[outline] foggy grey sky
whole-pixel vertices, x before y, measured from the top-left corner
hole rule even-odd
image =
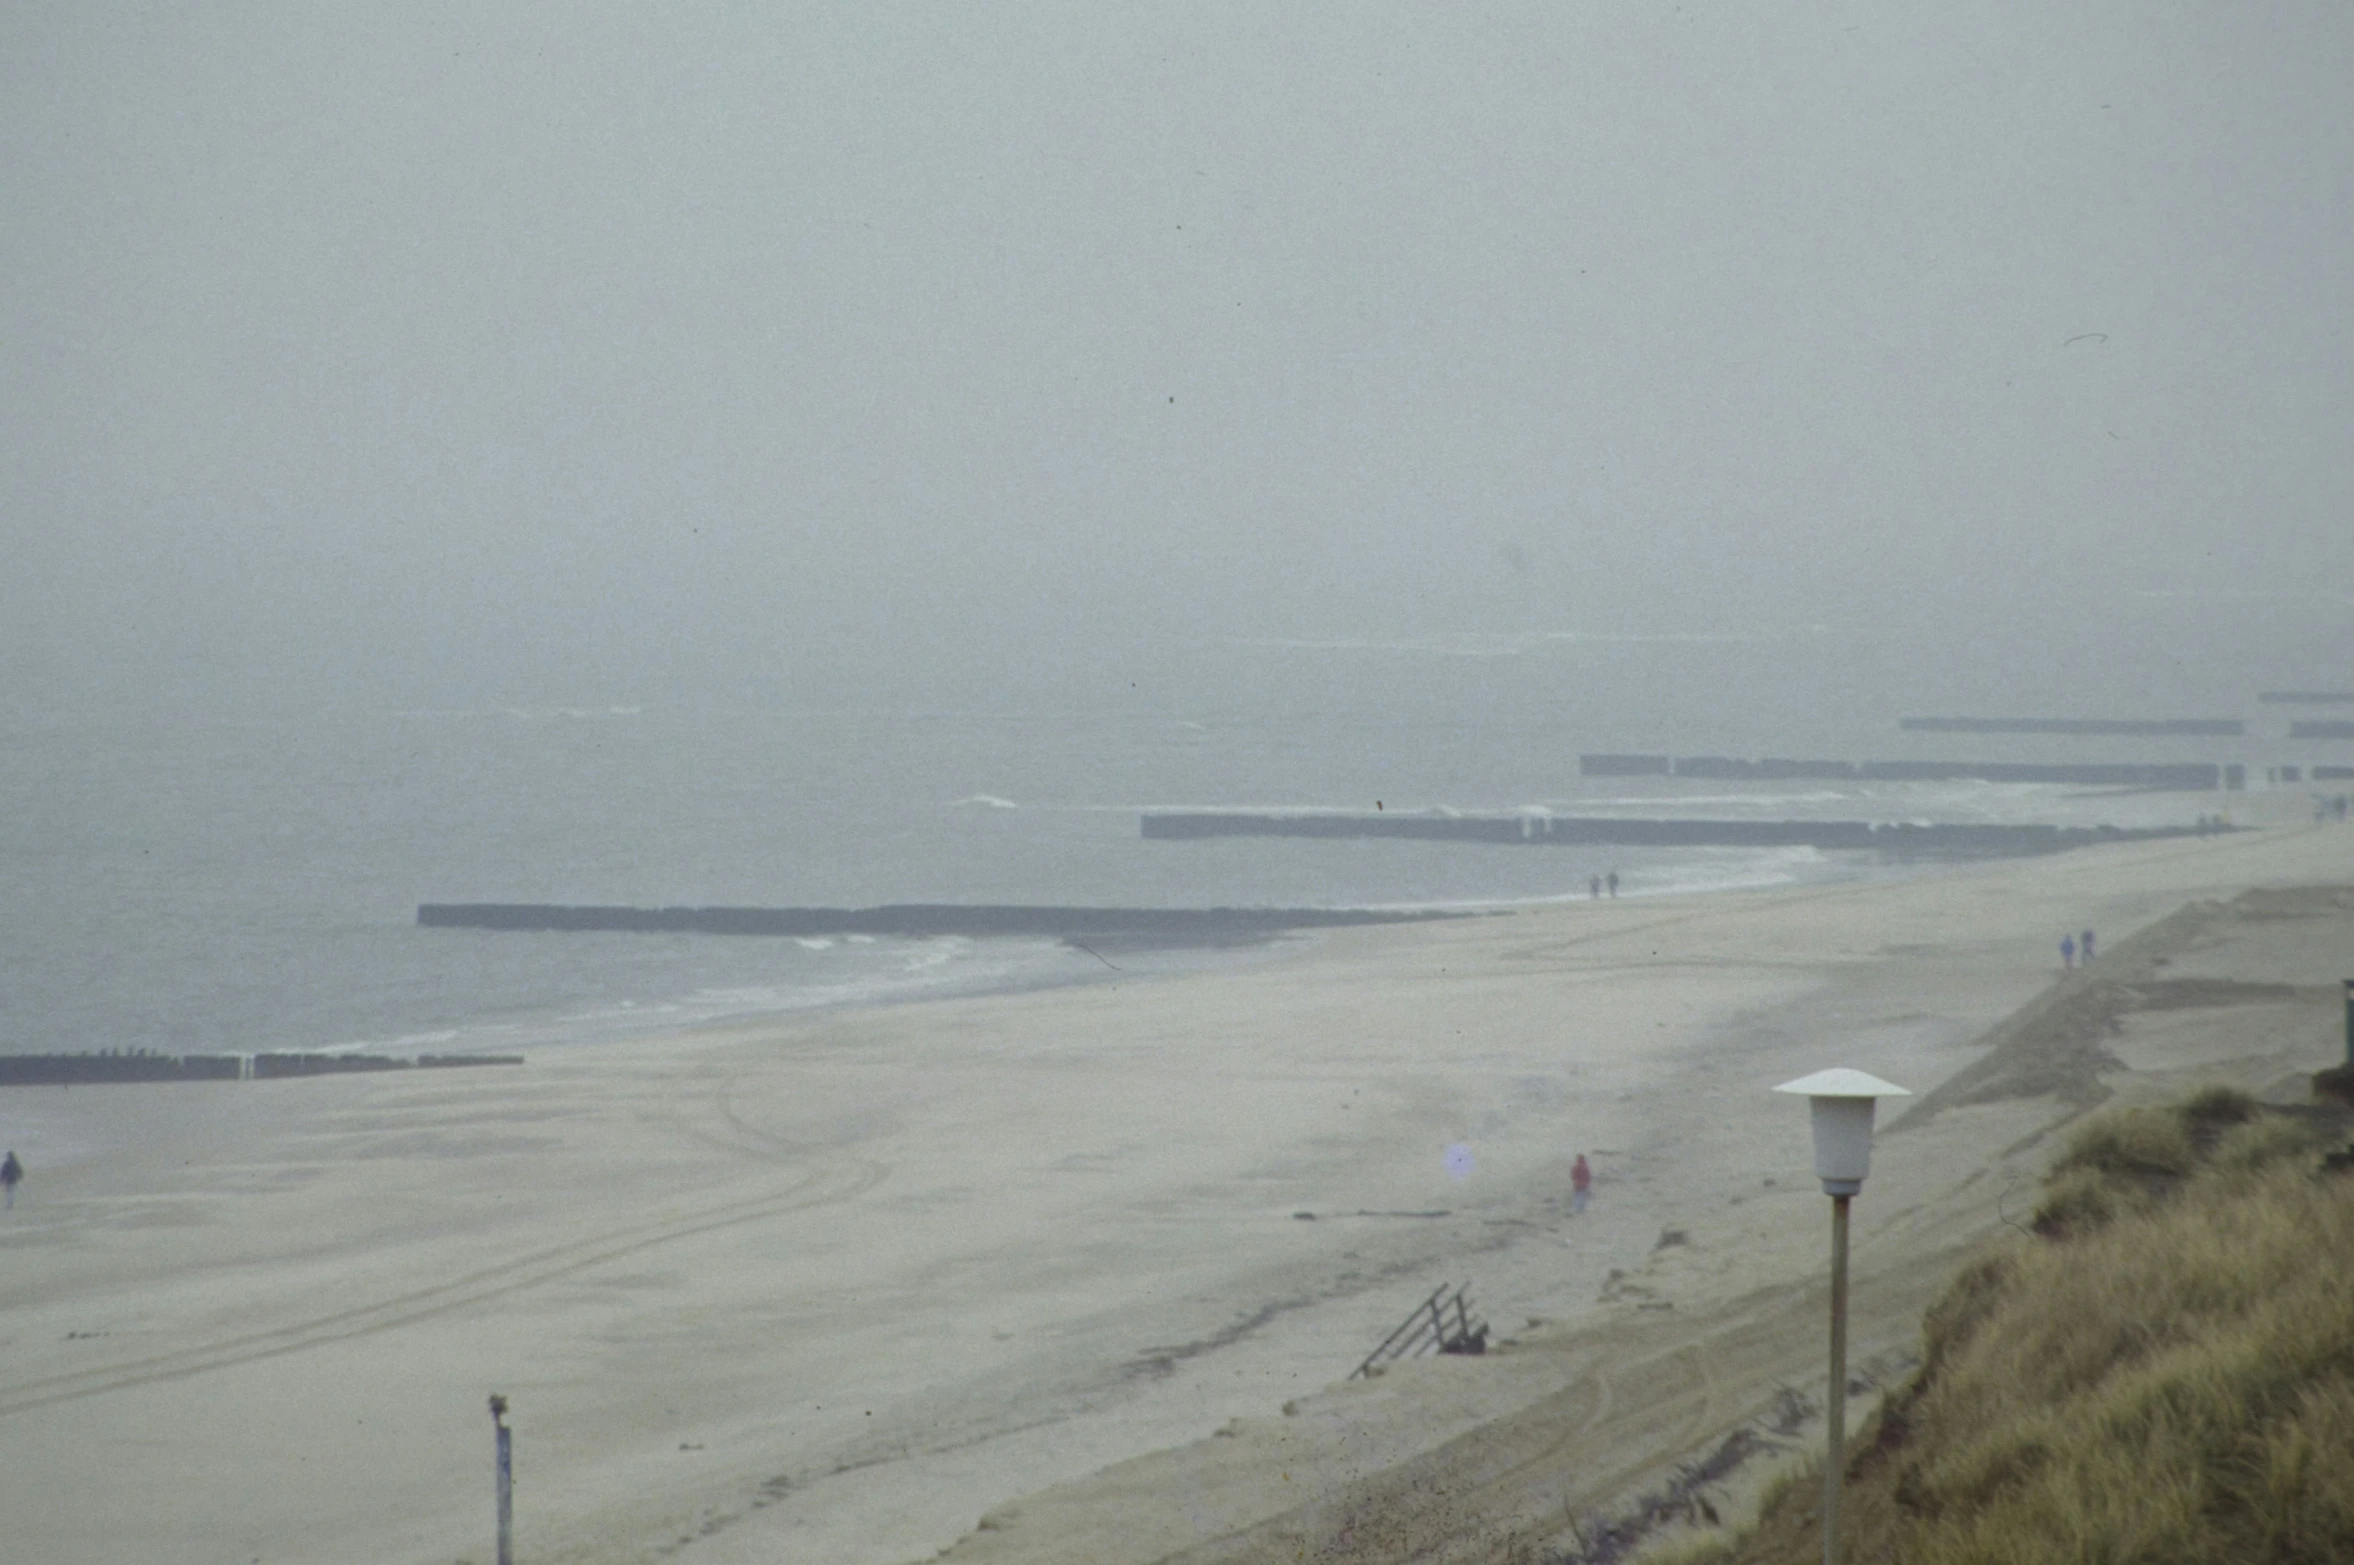
[[[2354,614],[2354,13],[2341,4],[1800,6],[773,5],[124,8],[22,3],[0,12],[0,672],[16,702],[151,690],[428,702],[698,689],[749,670],[785,689],[948,666],[1026,667],[1201,642],[1804,630],[1959,649],[1996,622],[1989,660],[2033,658],[2020,637],[2073,617],[2135,644],[2260,627],[2289,661],[2345,660]]]

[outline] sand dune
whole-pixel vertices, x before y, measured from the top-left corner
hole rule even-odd
[[[2163,1004],[2121,1018],[2101,1061],[2058,1059],[2053,1082],[1986,1082],[1989,1029],[2054,988],[2059,933],[2096,926],[2117,972],[2160,954],[2127,938],[2191,902],[2261,886],[2354,881],[2354,830],[2302,827],[2185,843],[2131,845],[1869,886],[1577,906],[1457,924],[1335,932],[1247,970],[870,1010],[542,1053],[520,1072],[10,1092],[0,1116],[34,1173],[0,1236],[0,1485],[13,1553],[45,1561],[489,1558],[489,1391],[514,1400],[520,1542],[529,1561],[844,1561],[1261,1558],[1348,1530],[1359,1558],[1560,1525],[1717,1435],[1811,1362],[1821,1235],[1801,1113],[1763,1089],[1821,1063],[1854,1063],[1944,1099],[1887,1138],[1857,1219],[1861,1349],[1900,1347],[1944,1256],[1997,1221],[2082,1084],[2234,1073],[2259,1088],[2333,1057],[2332,1010],[2271,989],[2260,1043],[2218,1062]],[[1512,1348],[1331,1388],[1416,1297],[1465,1277]],[[2258,957],[2210,927],[2167,958],[2175,975],[2313,985],[2244,967],[2321,965],[2344,947]],[[1567,1162],[1582,1148],[1598,1169],[1594,1209],[1567,1217]]]

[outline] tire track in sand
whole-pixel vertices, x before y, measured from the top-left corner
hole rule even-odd
[[[452,1279],[365,1304],[152,1357],[0,1385],[0,1418],[75,1400],[186,1377],[376,1334],[540,1286],[659,1246],[723,1229],[855,1199],[888,1177],[889,1168],[879,1162],[796,1144],[745,1124],[729,1101],[737,1078],[730,1076],[714,1087],[714,1106],[726,1129],[714,1133],[668,1115],[675,1128],[718,1148],[800,1173],[787,1188],[645,1218],[618,1232],[545,1248]]]
[[[1621,1363],[1606,1359],[1516,1415],[1473,1429],[1407,1461],[1341,1486],[1337,1492],[1164,1555],[1154,1565],[1296,1565],[1302,1561],[1347,1561],[1354,1565],[1400,1565],[1492,1559],[1519,1528],[1516,1517],[1601,1500],[1697,1447],[1728,1420],[1719,1379],[1706,1342],[1682,1339]],[[1643,1378],[1643,1396],[1630,1401],[1619,1394],[1621,1382]]]

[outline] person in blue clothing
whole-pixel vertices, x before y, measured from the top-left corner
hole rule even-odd
[[[0,1209],[12,1209],[16,1190],[24,1175],[23,1166],[12,1149],[7,1152],[4,1160],[0,1160]]]
[[[2074,969],[2077,947],[2073,936],[2063,935],[2059,945],[2064,969]]]

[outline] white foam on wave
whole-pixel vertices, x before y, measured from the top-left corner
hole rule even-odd
[[[530,1016],[490,1020],[460,1028],[343,1043],[318,1052],[425,1053],[507,1053],[622,1040],[742,1019],[1078,980],[1093,975],[1093,962],[1051,939],[942,937],[912,940],[868,935],[845,940],[789,938],[777,947],[779,977],[775,982],[718,984],[667,997],[639,996]]]
[[[1647,850],[1639,866],[1630,865],[1621,880],[1619,898],[1757,890],[1797,884],[1823,884],[1912,872],[1912,867],[1886,865],[1861,856],[1827,854],[1810,846],[1722,850]],[[1381,913],[1476,913],[1586,904],[1594,900],[1589,885],[1582,880],[1570,890],[1525,895],[1367,902],[1350,906]]]
[[[787,992],[774,986],[757,985],[753,986],[713,987],[697,991],[686,1003],[690,1007],[713,1008],[720,1010],[757,1009],[771,1008],[782,1001]]]
[[[902,970],[909,973],[921,973],[934,971],[969,954],[975,944],[970,937],[948,936],[923,941],[903,959]]]
[[[1229,645],[1288,651],[1400,654],[1414,656],[1462,657],[1506,657],[1519,655],[1545,639],[1542,635],[1469,633],[1460,635],[1393,639],[1355,638],[1231,638]]]
[[[993,939],[982,943],[961,936],[915,941],[877,939],[876,963],[851,973],[834,966],[822,980],[777,986],[702,990],[680,1003],[678,1025],[689,1026],[768,1015],[785,1015],[1030,986],[1090,976],[1081,959],[1059,941],[1036,939]]]
[[[405,1034],[386,1040],[347,1041],[324,1046],[310,1052],[333,1054],[376,1052],[404,1053],[429,1052],[459,1041],[465,1034],[456,1028],[442,1028]]]
[[[1562,803],[1559,807],[1567,814],[1582,810],[1627,808],[1654,811],[1677,808],[1738,806],[1766,809],[1805,804],[1857,802],[1864,796],[1861,792],[1831,789],[1812,789],[1800,792],[1690,794],[1681,792],[1634,796],[1618,795],[1584,798]]]
[[[1867,878],[1892,871],[1857,855],[1832,856],[1811,847],[1787,847],[1714,854],[1681,863],[1672,861],[1648,867],[1641,877],[1622,884],[1622,896],[1703,894]]]
[[[1014,810],[1020,808],[1016,802],[1003,797],[984,793],[977,793],[952,801],[951,808],[982,807],[1001,810]]]
[[[522,721],[538,721],[552,719],[591,720],[641,716],[646,709],[641,705],[611,705],[602,707],[567,706],[475,708],[396,708],[392,714],[397,718],[415,720],[469,720],[502,719]]]
[[[1812,625],[1763,634],[1730,632],[1622,632],[1566,629],[1499,632],[1459,632],[1400,638],[1342,637],[1283,637],[1229,638],[1227,645],[1286,651],[1397,654],[1446,657],[1506,657],[1564,645],[1667,645],[1732,646],[1821,637],[1833,633],[1828,626]]]
[[[1080,804],[1060,807],[1079,813],[1103,813],[1123,815],[1165,814],[1263,816],[1282,818],[1300,818],[1337,815],[1460,818],[1466,815],[1511,813],[1505,806],[1461,807],[1437,803],[1393,804],[1384,798],[1378,808],[1372,802],[1360,801],[1342,804],[1302,804],[1295,801],[1277,804],[1223,804],[1209,805],[1182,803],[1136,804]]]

